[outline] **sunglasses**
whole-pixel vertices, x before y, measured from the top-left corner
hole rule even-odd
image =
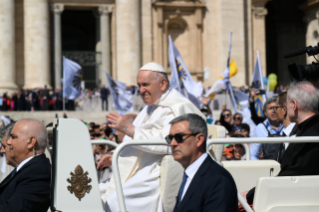
[[[180,133],[178,133],[174,135],[167,135],[165,138],[165,139],[168,144],[172,144],[171,143],[173,139],[174,138],[177,143],[181,143],[185,140],[191,136],[195,136],[199,134],[199,133],[186,134]],[[188,136],[187,137],[183,139],[184,136]]]
[[[240,117],[234,117],[234,120],[242,120],[242,118]]]
[[[228,114],[224,114],[225,117],[228,117],[232,114],[226,113]]]
[[[272,108],[274,112],[276,112],[278,108],[286,108],[286,106],[273,106]]]

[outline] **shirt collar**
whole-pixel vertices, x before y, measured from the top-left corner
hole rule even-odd
[[[281,133],[282,129],[283,131],[283,126],[284,125],[280,124],[278,130],[274,129],[270,123],[268,119],[267,119],[263,122],[267,128],[270,129],[274,130],[276,133],[277,134]]]
[[[20,169],[28,162],[34,157],[32,156],[24,160],[20,163],[16,169],[18,172],[19,170]],[[34,156],[38,156],[44,153],[41,153]]]
[[[155,109],[159,103],[160,102],[164,100],[170,92],[171,90],[171,88],[168,88],[161,96],[154,104],[147,107],[147,113],[150,114],[151,114],[154,109],[155,111]]]
[[[282,132],[284,132],[286,136],[289,136],[292,130],[295,125],[294,121],[293,123],[290,123],[287,127],[282,130]]]
[[[190,178],[192,180],[197,171],[203,162],[206,158],[207,157],[207,153],[205,153],[202,155],[195,161],[186,168],[185,172],[189,179]]]

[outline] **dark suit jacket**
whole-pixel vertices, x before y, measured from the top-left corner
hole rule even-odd
[[[282,158],[281,165],[281,170],[278,176],[290,176],[313,175],[319,175],[319,143],[291,143],[286,150]],[[319,136],[319,115],[316,115],[308,119],[298,125],[297,134],[296,136]]]
[[[202,211],[227,212],[237,212],[238,208],[237,189],[234,181],[232,177],[229,172],[219,165],[208,156],[199,168],[191,182],[179,206],[175,205],[174,212],[198,212]]]
[[[29,161],[11,178],[11,173],[1,182],[0,187],[0,211],[3,212],[47,212],[50,204],[50,192],[51,170],[51,166],[49,161],[44,154],[42,154],[33,158]]]

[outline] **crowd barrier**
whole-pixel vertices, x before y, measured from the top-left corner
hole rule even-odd
[[[117,194],[119,202],[119,206],[121,211],[126,211],[125,203],[120,176],[118,164],[118,158],[122,149],[128,146],[133,145],[169,145],[163,140],[154,140],[150,141],[140,140],[133,140],[129,142],[125,142],[121,144],[115,149],[112,160],[113,172],[113,176],[115,181]],[[233,143],[237,144],[254,143],[282,143],[286,142],[293,143],[299,143],[303,142],[311,143],[315,143],[319,142],[319,137],[307,137],[281,138],[275,137],[277,138],[249,138],[251,139],[243,138],[220,138],[212,139],[207,141],[207,146],[215,144],[228,144]],[[250,207],[242,196],[238,192],[238,201],[240,202],[247,212],[254,212]]]

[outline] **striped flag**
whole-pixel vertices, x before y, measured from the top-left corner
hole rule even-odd
[[[255,88],[259,90],[263,90],[265,89],[263,81],[262,71],[260,61],[259,55],[259,51],[257,49],[257,56],[256,63],[254,69],[252,80],[251,88]],[[258,95],[254,97],[255,109],[258,116],[263,117],[263,105],[266,100],[266,95]]]
[[[192,77],[185,64],[178,50],[174,44],[170,36],[169,37],[169,62],[171,69],[171,78],[170,85],[171,87],[176,89],[177,90],[187,98],[195,105],[199,108],[201,103],[199,99],[201,97],[203,90],[202,83],[200,82],[195,82]]]

